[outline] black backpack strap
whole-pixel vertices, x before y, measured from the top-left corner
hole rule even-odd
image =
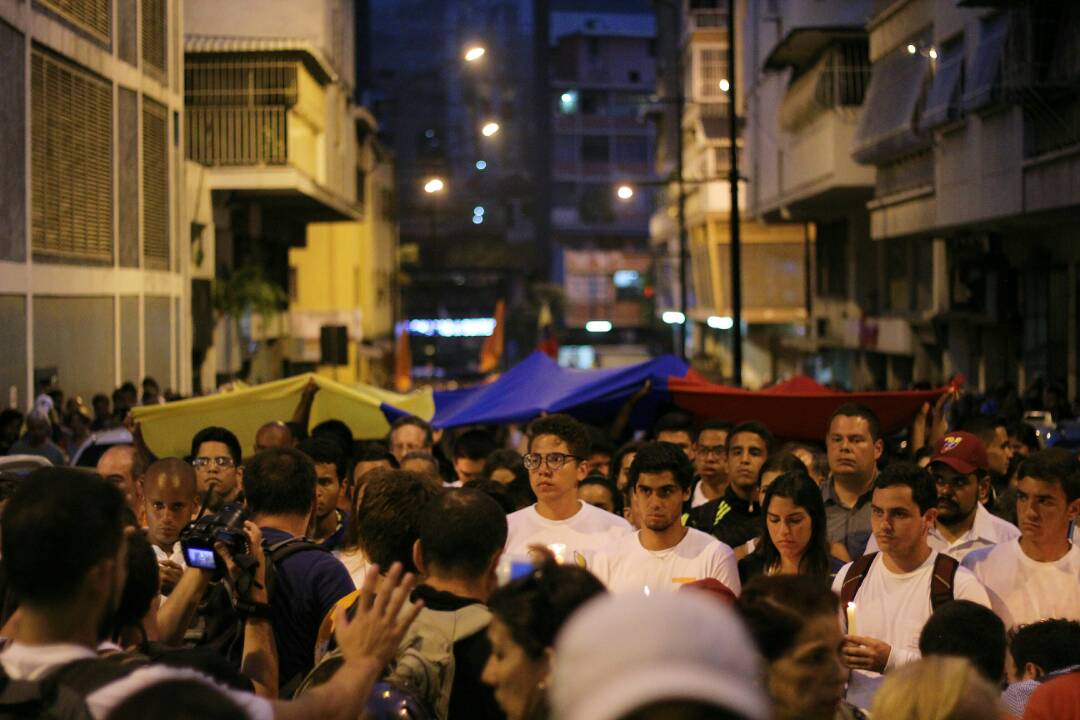
[[[954,599],[955,576],[960,562],[950,556],[939,552],[934,564],[930,587],[930,595],[932,610],[936,610],[940,606]]]
[[[840,591],[841,609],[846,608],[848,603],[853,602],[877,554],[873,552],[862,556],[853,562],[846,575]],[[846,624],[846,613],[844,613],[845,621],[845,632],[847,631]]]

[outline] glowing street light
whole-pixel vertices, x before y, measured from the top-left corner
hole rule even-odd
[[[436,177],[428,180],[424,186],[424,191],[429,194],[439,193],[445,189],[445,182],[440,178]]]
[[[719,87],[722,92],[726,93],[730,91],[730,84],[729,80],[725,78],[719,81]]]
[[[605,320],[591,320],[586,323],[585,328],[587,332],[594,333],[606,333],[611,331],[612,327],[612,322]]]
[[[634,190],[631,186],[623,184],[625,185],[620,185],[617,189],[617,197],[621,200],[625,201],[630,200],[634,194]]]
[[[486,49],[482,46],[474,45],[468,47],[464,55],[465,62],[476,62],[485,55]]]
[[[907,52],[911,55],[915,55],[918,50],[917,46],[913,43],[909,43],[906,47]]]
[[[684,313],[677,311],[665,311],[661,317],[664,323],[671,325],[681,325],[685,323],[685,317]]]
[[[930,48],[928,52],[928,55],[931,60],[937,60],[938,58],[938,53],[935,48]]]
[[[722,330],[730,330],[734,325],[733,319],[728,316],[711,316],[707,318],[707,325],[711,328]]]
[[[499,132],[500,126],[496,121],[489,121],[483,125],[481,132],[483,136],[490,137]]]

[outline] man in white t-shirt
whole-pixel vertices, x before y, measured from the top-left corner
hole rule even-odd
[[[737,595],[741,589],[735,557],[731,548],[704,532],[684,527],[681,521],[683,503],[688,499],[693,478],[693,467],[680,448],[664,441],[645,444],[638,452],[629,470],[629,489],[636,497],[642,523],[639,531],[621,538],[613,545],[597,554],[590,569],[614,592],[658,593],[673,592],[683,584],[711,578],[717,580]]]
[[[1007,521],[991,514],[978,499],[990,492],[990,476],[988,470],[988,454],[982,441],[971,433],[959,431],[947,433],[937,444],[928,467],[937,491],[937,515],[926,540],[931,548],[962,561],[973,551],[1014,540],[1020,536],[1020,530]],[[879,550],[872,536],[865,552],[873,552]]]
[[[874,482],[870,503],[872,532],[881,550],[873,557],[854,595],[854,627],[848,624],[842,655],[852,671],[847,694],[848,701],[862,708],[869,708],[885,673],[919,658],[918,642],[923,626],[933,612],[931,597],[939,552],[931,549],[927,542],[927,534],[934,521],[937,497],[927,470],[910,463],[895,463],[879,473]],[[972,574],[951,562],[956,571],[951,586],[951,598],[968,600],[990,607],[986,593]],[[844,566],[834,579],[833,590],[843,597],[845,584],[860,582],[852,568],[861,564],[857,561]]]
[[[1050,448],[1033,454],[1023,461],[1018,470],[1017,499],[1017,515],[1022,535],[1018,539],[971,553],[963,562],[986,587],[994,609],[1008,627],[1036,622],[1048,618],[1080,620],[1080,547],[1072,543],[1069,536],[1070,524],[1080,513],[1080,467],[1074,454],[1064,449]]]
[[[34,681],[53,676],[68,702],[80,697],[94,720],[102,719],[127,698],[150,685],[169,680],[195,680],[216,688],[239,706],[251,720],[302,718],[357,718],[383,667],[391,658],[420,607],[404,611],[405,600],[414,582],[410,575],[401,584],[401,566],[393,568],[375,596],[376,574],[367,577],[360,607],[352,620],[340,616],[337,638],[346,654],[345,673],[339,671],[330,682],[291,702],[276,702],[216,685],[207,676],[190,669],[98,659],[95,650],[112,622],[126,581],[128,544],[123,526],[124,498],[116,487],[97,476],[66,468],[43,468],[22,481],[5,508],[1,531],[7,582],[21,600],[17,638],[0,653],[0,666],[8,679]],[[27,706],[28,715],[42,716],[57,705],[46,697],[41,707]],[[248,623],[266,623],[263,619],[251,617]],[[245,640],[256,634],[249,628]]]
[[[577,492],[579,483],[588,473],[589,437],[587,430],[581,423],[566,415],[556,414],[537,419],[530,426],[529,452],[524,456],[524,463],[529,472],[530,484],[537,498],[535,504],[509,515],[506,553],[512,557],[525,557],[533,545],[547,546],[561,562],[573,562],[581,566],[587,566],[592,553],[631,532],[631,526],[622,518],[580,501]]]

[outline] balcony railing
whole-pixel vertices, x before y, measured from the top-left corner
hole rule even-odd
[[[780,117],[781,127],[790,131],[809,123],[823,111],[843,107],[857,107],[862,105],[870,76],[870,66],[825,66],[814,67],[795,81],[790,87],[781,104]]]
[[[186,111],[187,121],[187,157],[206,166],[250,166],[283,165],[288,161],[287,107],[283,106],[219,107],[188,107]]]

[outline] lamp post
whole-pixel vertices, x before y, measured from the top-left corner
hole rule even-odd
[[[741,258],[740,219],[738,188],[739,175],[738,168],[736,86],[735,19],[735,0],[729,0],[727,18],[727,50],[729,82],[727,91],[729,98],[728,108],[729,126],[729,182],[731,202],[730,219],[731,304],[732,320],[732,338],[733,384],[740,388],[742,384],[743,350],[742,345]]]

